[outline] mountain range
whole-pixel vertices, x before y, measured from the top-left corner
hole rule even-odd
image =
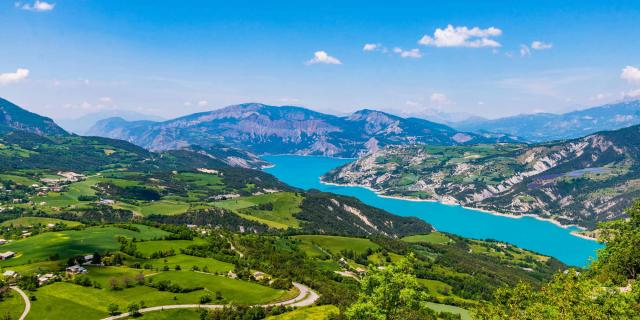
[[[387,147],[330,172],[324,177],[325,181],[341,184],[354,184],[370,187],[385,195],[435,200],[446,203],[452,203],[510,214],[532,214],[545,218],[550,218],[566,224],[576,224],[592,228],[599,222],[617,219],[624,216],[623,209],[629,206],[632,200],[640,196],[640,125],[612,131],[604,131],[581,138],[558,142],[529,145],[523,144],[500,144],[465,146],[434,146],[416,145]]]
[[[114,109],[112,110],[105,110],[91,113],[75,118],[56,118],[56,123],[69,132],[75,133],[80,135],[84,135],[98,121],[110,118],[119,117],[129,121],[151,120],[152,121],[162,121],[165,119],[158,116],[141,113],[134,111]]]
[[[60,127],[51,119],[28,111],[0,97],[0,129],[17,129],[41,135],[60,136],[69,135],[66,131]]]
[[[484,134],[489,132],[505,134],[520,137],[528,141],[537,142],[576,138],[591,134],[599,131],[619,129],[633,125],[640,124],[640,100],[634,100],[604,105],[562,114],[545,113],[527,114],[490,120],[475,118],[448,124],[457,129]]]
[[[483,135],[458,131],[448,126],[416,118],[404,118],[373,110],[361,110],[347,116],[338,116],[326,114],[299,107],[287,106],[278,107],[254,103],[231,106],[213,111],[194,114],[162,122],[142,121],[127,121],[121,118],[113,118],[100,121],[89,130],[88,134],[125,140],[152,150],[162,150],[180,148],[186,145],[197,145],[205,147],[214,144],[221,144],[246,149],[259,154],[285,154],[318,155],[346,157],[356,157],[389,145],[418,143],[444,145],[464,145],[502,141],[512,141],[510,137],[499,135]]]

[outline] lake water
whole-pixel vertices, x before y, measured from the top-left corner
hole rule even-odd
[[[529,217],[516,219],[494,215],[461,207],[431,202],[419,202],[381,197],[366,188],[346,186],[335,186],[322,184],[319,177],[334,168],[353,160],[324,157],[282,155],[278,156],[267,156],[263,158],[276,166],[264,170],[290,185],[304,189],[312,188],[343,195],[353,196],[368,204],[401,216],[415,216],[425,220],[439,230],[470,238],[481,239],[493,239],[506,242],[556,258],[569,265],[586,266],[601,246],[597,242],[577,237],[570,234],[576,228],[562,228],[554,224]]]

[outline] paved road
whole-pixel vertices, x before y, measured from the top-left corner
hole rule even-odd
[[[299,283],[294,282],[293,285],[299,290],[299,294],[295,298],[285,301],[271,304],[257,305],[262,307],[281,306],[287,306],[300,307],[312,305],[314,303],[319,299],[319,295],[308,287]],[[172,305],[158,306],[141,309],[138,311],[141,313],[174,309],[190,309],[194,308],[215,309],[220,309],[226,306],[224,305],[213,305],[191,304],[182,304],[180,305]],[[102,320],[113,320],[125,318],[129,316],[129,313],[122,313],[122,314],[101,319]],[[23,318],[19,319],[23,320]]]
[[[15,291],[19,293],[22,297],[25,303],[25,308],[23,312],[19,318],[19,320],[24,320],[29,312],[31,307],[31,303],[27,295],[19,288],[15,286],[11,286],[10,288]]]

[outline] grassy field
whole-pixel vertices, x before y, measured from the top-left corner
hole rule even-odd
[[[333,254],[337,254],[343,250],[351,250],[359,254],[364,253],[368,248],[375,249],[379,248],[379,246],[368,239],[334,236],[310,235],[301,235],[293,237],[294,238],[309,243],[318,245],[324,249],[329,251]]]
[[[238,304],[260,304],[276,300],[286,292],[282,290],[277,290],[254,283],[232,279],[226,277],[188,271],[168,271],[152,276],[153,281],[168,280],[183,287],[204,287],[209,293],[213,293],[217,291],[221,292],[226,302]]]
[[[196,238],[195,240],[179,240],[157,241],[148,241],[140,242],[136,243],[137,248],[143,255],[148,256],[154,252],[161,251],[166,251],[172,249],[177,253],[180,253],[180,249],[188,247],[194,245],[201,245],[206,244],[206,241],[200,238]]]
[[[176,309],[174,310],[165,310],[146,313],[139,317],[128,317],[127,319],[152,320],[177,320],[175,319],[184,320],[200,320],[200,311],[196,309]]]
[[[321,248],[317,245],[308,241],[301,241],[299,244],[299,249],[306,253],[308,257],[318,257],[325,256],[325,252],[323,252]]]
[[[0,174],[0,179],[2,180],[6,180],[13,181],[14,183],[26,186],[30,186],[34,184],[40,185],[41,184],[37,181],[26,177],[16,175],[6,174]]]
[[[234,211],[244,218],[264,223],[273,228],[281,229],[292,228],[299,228],[299,221],[293,216],[299,212],[303,197],[294,193],[288,192],[279,192],[227,200],[214,203],[214,205]],[[259,210],[256,206],[268,203],[272,204],[273,210]]]
[[[468,310],[458,307],[449,305],[427,302],[428,307],[433,310],[437,312],[447,312],[451,313],[458,314],[461,316],[462,320],[472,320],[471,314]]]
[[[39,224],[43,225],[52,224],[62,223],[69,227],[73,227],[82,225],[82,223],[75,221],[71,221],[52,218],[42,217],[20,217],[20,218],[4,221],[0,226],[8,226],[12,225],[15,227],[25,227],[34,225]]]
[[[146,205],[140,207],[140,212],[145,216],[153,214],[164,215],[176,215],[184,213],[189,209],[189,204],[181,202],[176,201],[164,200],[159,201],[151,202]]]
[[[0,262],[0,267],[13,266],[48,260],[52,254],[58,253],[60,259],[65,259],[73,256],[118,249],[119,245],[117,241],[117,236],[124,236],[129,238],[146,239],[152,239],[162,237],[169,234],[162,230],[141,225],[134,225],[141,230],[139,232],[110,226],[106,227],[93,227],[78,231],[49,232],[36,235],[32,237],[12,242],[3,246],[3,250],[16,252],[16,257]]]
[[[387,259],[381,253],[377,253],[370,255],[367,259],[373,263],[377,265],[383,265],[389,263],[397,263],[404,259],[404,257],[400,255],[391,252],[387,254],[390,259],[390,261],[386,261]]]
[[[151,271],[136,269],[125,267],[106,266],[104,267],[95,266],[91,266],[87,268],[89,272],[87,274],[90,279],[99,283],[104,288],[108,288],[108,282],[110,278],[117,278],[120,282],[125,276],[133,280],[137,274],[147,275],[152,273]]]
[[[227,272],[234,269],[234,265],[232,264],[220,261],[210,258],[205,258],[179,254],[177,255],[148,261],[153,267],[162,270],[164,266],[168,266],[173,271],[178,264],[184,270],[190,269],[194,266],[196,266],[202,270],[207,267],[210,273],[223,272]]]
[[[203,295],[202,290],[185,294],[181,294],[162,291],[146,286],[136,286],[132,288],[114,291],[106,288],[99,289],[79,286],[71,283],[59,282],[39,288],[34,294],[38,299],[32,303],[32,308],[27,319],[63,319],[67,320],[82,319],[99,319],[107,316],[107,306],[112,303],[119,305],[122,311],[131,303],[139,303],[142,299],[147,306],[174,304],[199,303],[199,297]]]
[[[426,235],[415,235],[409,236],[402,238],[403,241],[408,242],[425,242],[433,244],[447,244],[453,241],[449,237],[442,233],[438,232],[434,232]]]
[[[0,301],[0,319],[18,319],[22,313],[24,309],[25,305],[23,300],[21,296],[16,292],[10,289],[10,295],[6,297],[3,301]]]
[[[25,264],[16,266],[4,267],[0,267],[0,271],[10,270],[15,271],[22,274],[39,273],[44,273],[49,272],[58,271],[63,269],[63,261],[43,261],[41,262],[37,262],[29,264]]]
[[[437,280],[423,279],[418,279],[419,284],[423,286],[429,290],[429,294],[436,297],[442,297],[447,296],[449,292],[451,292],[452,288],[451,286],[443,282]]]
[[[332,305],[325,305],[323,306],[319,306],[303,308],[299,309],[279,315],[267,317],[266,320],[324,320],[328,319],[331,314],[339,314],[339,309]]]

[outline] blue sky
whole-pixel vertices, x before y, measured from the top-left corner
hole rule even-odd
[[[124,109],[169,117],[245,102],[260,102],[278,105],[300,105],[325,112],[344,113],[364,108],[372,108],[417,115],[433,110],[493,117],[534,112],[560,112],[616,101],[640,94],[640,36],[640,1],[514,1],[510,2],[450,1],[383,2],[365,1],[280,2],[270,1],[148,1],[28,0],[14,1],[0,0],[0,95],[32,110],[56,118],[66,118],[107,109]]]

